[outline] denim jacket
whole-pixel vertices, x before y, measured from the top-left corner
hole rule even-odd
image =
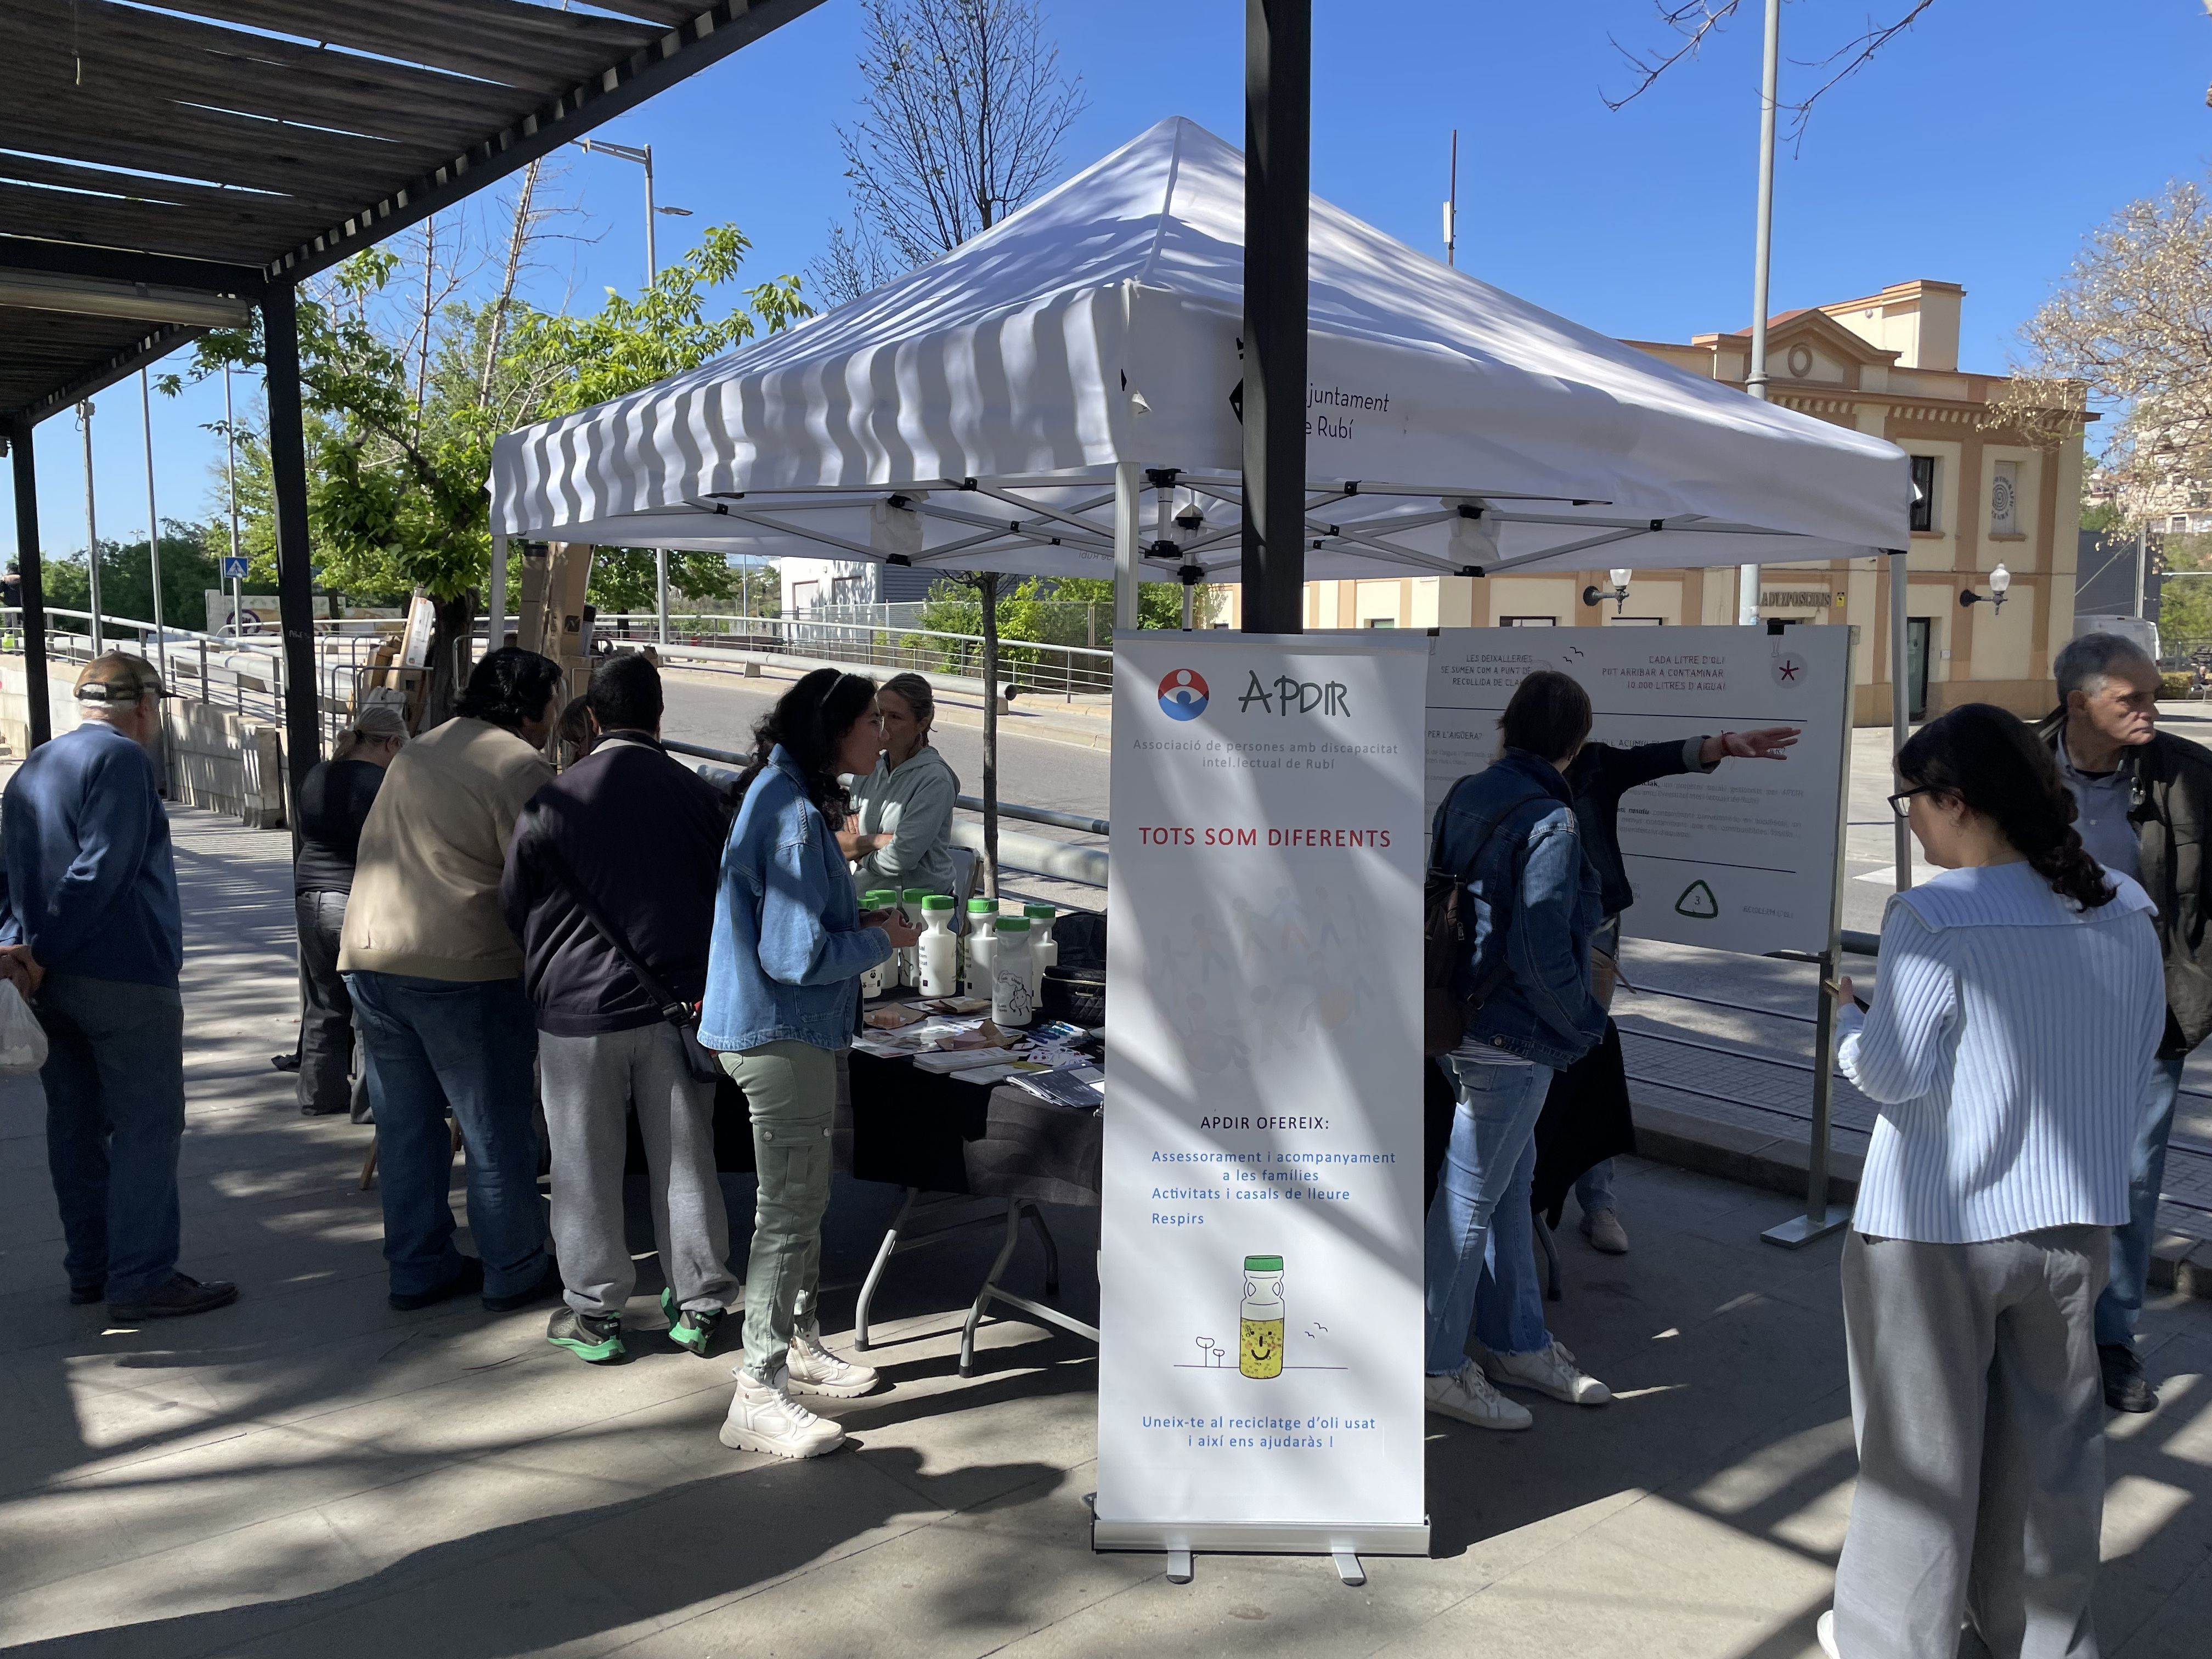
[[[860,975],[891,953],[884,929],[861,927],[848,868],[827,821],[810,799],[798,764],[778,745],[748,790],[723,849],[717,884],[701,1033],[702,1044],[717,1051],[738,1051],[780,1040],[797,1041],[834,1051],[847,1048],[855,1024]]]
[[[1572,1064],[1601,1040],[1607,1016],[1592,994],[1589,939],[1601,919],[1599,876],[1583,852],[1568,785],[1556,769],[1533,755],[1510,748],[1487,770],[1462,781],[1439,807],[1434,826],[1437,865],[1464,874],[1473,901],[1470,957],[1456,989],[1469,994],[1504,963],[1509,972],[1469,1024],[1467,1039],[1558,1070]]]

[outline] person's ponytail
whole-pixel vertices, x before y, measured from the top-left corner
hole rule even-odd
[[[1965,704],[1923,726],[1899,754],[1896,769],[1909,787],[1959,801],[1990,820],[2054,891],[2085,910],[2109,902],[2116,890],[2099,862],[2087,852],[2074,826],[2076,805],[2058,774],[2051,751],[2019,718],[1990,704]]]

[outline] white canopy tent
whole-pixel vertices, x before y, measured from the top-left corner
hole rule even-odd
[[[1234,580],[1240,564],[1243,159],[1191,121],[1170,118],[942,259],[791,331],[627,397],[501,437],[494,451],[491,526],[501,536],[1043,574]],[[1906,545],[1910,463],[1896,447],[1692,376],[1443,265],[1318,199],[1312,208],[1307,574],[1315,579],[1784,562],[1852,556]],[[1122,622],[1133,620],[1133,588],[1123,580]]]

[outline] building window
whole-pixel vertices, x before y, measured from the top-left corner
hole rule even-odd
[[[804,581],[793,584],[792,592],[794,612],[804,612],[815,608],[819,603],[819,584],[816,581]]]
[[[1553,627],[1557,625],[1557,618],[1553,616],[1510,616],[1501,618],[1501,625],[1510,627]]]
[[[1994,464],[1990,504],[1990,532],[1994,535],[2007,535],[2017,533],[2016,513],[2019,465],[2018,461],[2001,460]]]
[[[2170,519],[2167,525],[2168,533],[2186,533],[2188,527],[2188,520],[2183,516],[2176,515]]]
[[[831,579],[831,599],[833,604],[842,605],[861,603],[864,578],[857,576],[841,576]]]
[[[1911,481],[1914,488],[1914,495],[1910,509],[1909,528],[1915,532],[1932,532],[1936,529],[1935,508],[1937,457],[1925,455],[1910,456]]]
[[[1365,625],[1368,629],[1394,629],[1398,625],[1395,618],[1382,617],[1374,617],[1367,620]]]

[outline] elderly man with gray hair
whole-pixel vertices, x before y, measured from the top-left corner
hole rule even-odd
[[[2202,844],[2212,828],[2212,750],[2156,729],[2160,670],[2138,646],[2117,634],[2089,634],[2068,643],[2053,665],[2061,705],[2039,727],[2078,807],[2077,829],[2086,848],[2107,867],[2140,882],[2157,908],[2156,924],[2164,959],[2167,1006],[2165,1031],[2142,1111],[2130,1165],[2130,1220],[2114,1231],[2109,1279],[2095,1309],[2095,1328],[2107,1404],[2124,1412],[2148,1412],[2159,1402],[2134,1345],[2135,1328],[2143,1297],[2168,1142],[2185,1058],[2212,1030],[2212,931],[2203,876]]]

